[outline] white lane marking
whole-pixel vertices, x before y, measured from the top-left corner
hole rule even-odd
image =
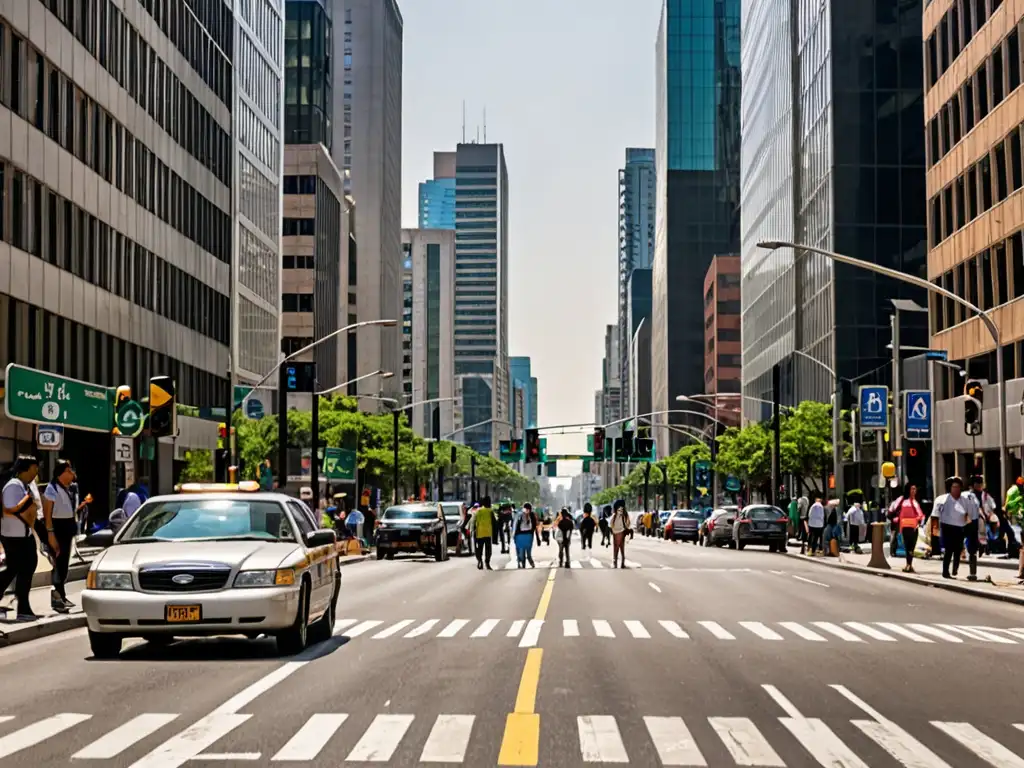
[[[402,620],[387,628],[373,635],[371,639],[381,639],[391,637],[407,627],[414,623],[414,620]]]
[[[315,759],[348,717],[347,714],[318,713],[311,715],[307,721],[273,757],[271,761],[310,761]]]
[[[826,588],[830,588],[830,585],[810,579],[797,575],[793,575],[794,579],[817,586]]]
[[[985,641],[1003,644],[1017,644],[1016,641],[994,634],[985,627],[958,625],[950,625],[940,624],[943,628],[961,632]]]
[[[702,626],[718,639],[725,640],[736,640],[735,636],[733,635],[716,622],[710,621],[699,621],[698,624]]]
[[[644,721],[651,739],[664,766],[673,766],[706,767],[707,763],[685,723],[681,717],[666,717],[644,716]]]
[[[590,560],[591,565],[593,568],[600,569],[604,567],[602,562],[597,559],[592,557]]]
[[[689,639],[689,636],[677,622],[669,620],[662,620],[658,622],[663,628],[676,638],[683,639]]]
[[[439,623],[439,619],[429,619],[424,622],[404,635],[404,638],[412,638],[420,636],[426,633]]]
[[[948,642],[955,643],[962,643],[963,639],[944,631],[926,624],[910,623],[907,626],[914,630],[923,634],[929,635]]]
[[[1012,628],[1000,629],[990,628],[994,631],[999,631],[1007,633],[1014,637],[1021,639],[1024,639],[1024,629],[1020,628]]]
[[[475,715],[439,715],[436,719],[420,757],[420,762],[437,763],[460,763],[464,761],[466,752],[471,735],[475,719]]]
[[[581,569],[582,565],[580,561],[576,560],[572,560],[570,563],[570,569]]]
[[[787,629],[803,639],[815,642],[827,642],[826,638],[796,622],[792,622],[784,621],[779,623],[783,628]]]
[[[649,582],[648,584],[652,589],[658,593],[662,592],[661,588],[656,584],[653,582]]]
[[[513,638],[518,637],[523,628],[525,624],[525,620],[514,620],[510,628],[507,633],[506,637]]]
[[[500,621],[499,619],[487,619],[480,624],[470,635],[471,638],[476,638],[487,637],[493,631]]]
[[[132,764],[131,768],[179,768],[200,754],[230,732],[249,720],[253,715],[230,713],[221,713],[217,711],[200,719],[184,730],[173,736],[151,752]]]
[[[775,768],[785,768],[785,764],[764,738],[751,720],[746,718],[708,717],[708,721],[717,734],[737,765],[746,766],[761,766]]]
[[[811,622],[817,627],[845,641],[852,642],[865,642],[862,638],[835,624],[830,622]]]
[[[570,619],[563,619],[563,636],[568,637],[577,637],[580,635],[578,621]]]
[[[996,768],[1024,768],[1024,760],[996,741],[969,723],[932,721],[931,724],[957,741],[970,751]]]
[[[380,620],[368,620],[360,623],[342,633],[342,636],[349,638],[355,638],[375,628],[384,622]]]
[[[898,624],[886,622],[877,622],[879,626],[892,632],[917,642],[924,643],[933,643],[934,641],[920,634]]]
[[[406,732],[414,720],[414,715],[384,714],[378,714],[369,727],[346,758],[346,762],[387,762],[392,758]]]
[[[649,639],[652,637],[640,621],[632,620],[624,620],[623,623],[634,639]]]
[[[60,733],[90,719],[93,715],[70,713],[61,713],[36,722],[6,735],[0,739],[0,758],[7,757],[24,749],[32,747]]]
[[[623,558],[624,563],[626,568],[632,568],[639,569],[643,567],[642,565],[634,561]]]
[[[285,663],[231,698],[213,711],[211,715],[237,714],[239,710],[305,666],[307,662],[303,661],[296,662],[294,661]]]
[[[845,625],[873,639],[885,642],[897,642],[894,638],[862,622],[850,621],[846,621]]]
[[[778,719],[814,758],[824,768],[869,768],[820,718],[806,718],[775,686],[766,684],[761,686],[788,716]]]
[[[770,570],[769,572],[776,575],[785,575],[785,571],[777,570]]]
[[[334,624],[333,629],[333,634],[337,635],[345,629],[357,623],[357,619],[337,619]]]
[[[615,718],[611,716],[578,716],[577,720],[581,755],[584,762],[615,763],[628,763],[629,761]]]
[[[1,716],[0,717],[0,724],[5,723],[11,720],[15,719],[15,716],[5,715]]]
[[[605,620],[592,620],[593,627],[598,637],[614,638],[615,635],[609,622]]]
[[[527,622],[526,628],[519,643],[519,647],[535,647],[539,639],[539,635],[545,620],[532,619]]]
[[[160,713],[146,713],[137,716],[115,728],[73,755],[72,759],[107,759],[114,758],[130,747],[154,733],[177,718],[178,714]]]
[[[469,623],[469,620],[463,619],[457,619],[450,622],[437,636],[437,638],[452,638]]]
[[[739,625],[761,638],[767,640],[780,641],[784,639],[782,636],[761,622],[749,621],[739,621]]]

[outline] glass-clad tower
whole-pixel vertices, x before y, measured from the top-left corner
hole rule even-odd
[[[286,0],[285,51],[285,144],[323,144],[330,153],[332,147],[333,80],[332,75],[333,28],[331,12],[331,0]]]

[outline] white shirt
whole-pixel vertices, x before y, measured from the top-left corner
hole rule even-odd
[[[141,505],[141,500],[138,494],[134,492],[129,492],[126,496],[122,508],[125,514],[126,518],[135,513]]]
[[[53,502],[53,506],[51,514],[52,519],[60,519],[69,520],[74,519],[74,507],[70,492],[56,481],[48,484],[43,494],[45,498]]]
[[[825,524],[825,511],[823,505],[819,502],[815,502],[810,508],[807,519],[808,526],[812,528],[823,528]]]
[[[20,479],[14,477],[5,484],[2,491],[2,504],[4,508],[15,508],[27,493],[31,492]],[[22,519],[8,514],[3,514],[0,520],[0,535],[11,538],[26,537],[31,536],[31,530]]]
[[[933,507],[932,516],[940,518],[940,523],[962,527],[968,522],[971,505],[966,494],[962,494],[959,499],[954,499],[951,494],[944,496],[941,502],[937,499]]]
[[[848,510],[846,514],[847,521],[851,525],[859,527],[865,525],[865,519],[863,510],[859,504],[853,504]]]
[[[986,523],[989,517],[996,511],[996,504],[994,500],[987,491],[983,490],[979,493],[972,491],[970,493],[973,498],[975,503],[984,513]]]

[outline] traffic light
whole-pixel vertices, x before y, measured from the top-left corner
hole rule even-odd
[[[982,434],[983,427],[982,423],[983,399],[983,386],[980,381],[971,379],[966,382],[964,391],[965,399],[964,407],[965,427],[965,434],[974,437]]]
[[[537,429],[528,429],[526,432],[526,462],[539,462],[541,454],[539,432]]]
[[[605,449],[605,428],[597,428],[593,435],[593,455],[596,460],[600,460],[604,457]]]
[[[121,385],[116,388],[115,393],[115,397],[114,408],[115,412],[123,405],[132,400],[132,394],[131,387],[127,385]]]
[[[149,425],[151,435],[155,438],[173,436],[177,435],[175,384],[174,380],[167,376],[151,377],[149,384]]]
[[[427,442],[427,463],[433,464],[434,460],[434,442]]]
[[[639,438],[635,441],[635,450],[634,454],[635,458],[642,461],[650,459],[654,448],[654,442],[653,438],[647,437]]]

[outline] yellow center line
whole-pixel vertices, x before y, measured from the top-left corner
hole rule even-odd
[[[535,713],[536,700],[543,655],[542,648],[532,648],[528,650],[520,681],[514,711],[507,716],[498,762],[499,766],[538,766],[539,756],[540,715]],[[535,620],[544,620],[550,603],[557,571],[551,570],[544,587],[535,615]]]

